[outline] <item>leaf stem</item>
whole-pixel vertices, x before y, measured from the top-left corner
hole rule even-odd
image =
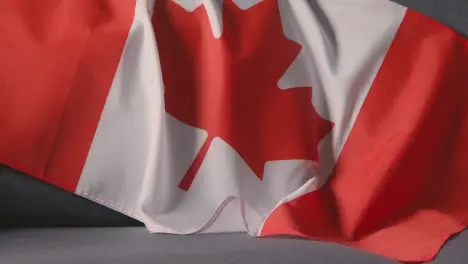
[[[182,190],[187,191],[188,191],[194,180],[201,166],[203,161],[205,158],[210,146],[212,141],[213,141],[214,137],[210,135],[208,135],[207,139],[206,139],[201,148],[197,154],[193,162],[187,171],[185,175],[178,185]]]

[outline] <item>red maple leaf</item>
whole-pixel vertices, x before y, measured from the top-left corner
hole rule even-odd
[[[242,10],[231,0],[224,0],[222,15],[222,36],[218,39],[214,37],[207,13],[203,5],[190,12],[171,0],[157,0],[155,8],[153,23],[159,52],[165,90],[165,106],[167,113],[182,122],[207,131],[208,137],[178,187],[188,190],[204,158],[213,139],[219,137],[232,147],[239,154],[258,177],[262,179],[266,161],[301,159],[318,161],[318,142],[331,131],[333,124],[319,116],[311,103],[312,93],[311,87],[304,87],[282,90],[276,84],[299,53],[302,46],[284,37],[277,0],[265,0],[246,10]]]

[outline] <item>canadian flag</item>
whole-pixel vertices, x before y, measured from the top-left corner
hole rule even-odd
[[[386,0],[43,0],[1,0],[0,8],[0,162],[49,183],[109,207],[143,222],[151,232],[183,234],[246,231],[255,236],[286,234],[349,245],[402,261],[431,260],[445,241],[468,225],[468,40],[448,28],[418,13]]]

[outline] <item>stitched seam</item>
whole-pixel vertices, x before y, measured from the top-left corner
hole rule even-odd
[[[132,210],[127,208],[120,205],[115,202],[98,197],[80,189],[77,189],[75,193],[86,198],[108,207],[112,209],[120,212],[141,222],[144,222],[139,214],[136,213]]]

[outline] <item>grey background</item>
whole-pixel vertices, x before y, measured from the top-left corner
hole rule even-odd
[[[392,0],[435,19],[444,24],[450,27],[456,31],[468,37],[468,0]]]
[[[5,167],[0,167],[0,264],[35,263],[166,263],[340,263],[393,263],[392,261],[357,250],[337,245],[297,239],[253,239],[241,234],[225,234],[190,236],[149,235],[139,222],[77,196],[47,185],[27,176]],[[464,35],[468,36],[468,0],[395,0],[398,2],[436,19]],[[433,263],[468,263],[468,232],[464,232],[447,243]]]

